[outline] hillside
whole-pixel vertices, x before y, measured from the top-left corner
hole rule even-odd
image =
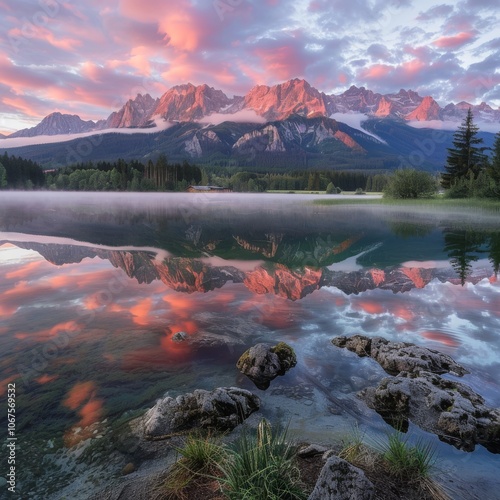
[[[400,120],[382,119],[371,119],[364,123],[368,134],[331,119],[320,117],[309,119],[295,115],[286,120],[260,124],[224,122],[218,125],[206,126],[194,122],[178,123],[161,132],[148,134],[142,133],[132,134],[106,133],[88,138],[82,138],[64,142],[9,148],[8,153],[37,161],[46,168],[55,168],[84,161],[113,160],[120,157],[128,160],[135,159],[145,162],[164,153],[173,161],[187,160],[200,164],[242,167],[254,169],[274,170],[314,168],[329,169],[393,169],[406,164],[429,170],[441,170],[452,139],[453,132],[442,132],[437,142],[435,130],[412,128]],[[487,146],[493,143],[493,134],[483,134]]]

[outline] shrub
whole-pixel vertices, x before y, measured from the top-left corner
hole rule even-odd
[[[337,193],[337,189],[334,185],[333,182],[331,182],[327,185],[326,190],[326,194],[335,194]]]
[[[437,190],[437,183],[433,175],[427,172],[407,168],[396,170],[392,176],[391,176],[384,192],[384,197],[402,199],[413,199],[433,196]]]

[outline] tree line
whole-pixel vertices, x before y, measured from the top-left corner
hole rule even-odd
[[[186,161],[179,163],[170,163],[165,155],[160,155],[155,161],[150,160],[145,164],[136,160],[128,161],[121,159],[115,161],[81,162],[55,170],[43,170],[41,166],[31,160],[27,160],[4,153],[0,160],[0,189],[37,189],[83,191],[185,191],[189,185],[215,185],[228,188],[240,192],[261,192],[272,190],[295,191],[295,190],[326,191],[328,187],[346,191],[353,191],[357,189],[369,191],[382,191],[388,182],[389,174],[365,173],[357,171],[292,171],[287,173],[257,172],[245,172],[205,167],[201,168]]]
[[[43,187],[45,183],[45,176],[42,168],[35,162],[31,160],[27,160],[20,157],[10,156],[5,152],[0,158],[0,189],[10,188],[11,189],[30,189]]]
[[[4,153],[0,158],[0,189],[36,189],[90,191],[185,191],[189,185],[214,185],[224,187],[240,192],[261,192],[273,190],[290,191],[306,191],[336,193],[340,191],[375,192],[384,192],[385,196],[396,198],[413,198],[434,196],[440,186],[444,191],[445,196],[453,198],[476,197],[500,198],[500,132],[496,135],[491,158],[486,154],[482,138],[478,137],[479,129],[474,123],[471,109],[454,135],[452,148],[448,149],[447,162],[440,176],[413,169],[399,169],[391,173],[353,170],[292,170],[288,172],[256,171],[240,171],[234,168],[200,167],[185,161],[181,163],[170,163],[165,155],[160,155],[155,161],[150,160],[145,164],[136,160],[128,161],[121,159],[111,162],[104,161],[79,163],[56,170],[44,171],[37,163]]]

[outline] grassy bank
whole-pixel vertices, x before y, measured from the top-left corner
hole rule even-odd
[[[156,490],[154,498],[164,498],[174,500],[254,500],[258,499],[277,500],[307,500],[327,459],[322,457],[322,451],[301,457],[298,451],[300,446],[288,440],[286,428],[273,429],[267,421],[262,420],[255,432],[243,431],[239,438],[229,444],[223,443],[222,437],[195,435],[188,436],[184,446],[177,449],[180,458],[169,470],[165,480]],[[449,498],[438,483],[433,481],[432,476],[437,470],[438,457],[431,444],[421,441],[410,443],[409,437],[397,431],[390,431],[386,438],[369,445],[364,442],[364,436],[356,428],[356,432],[346,436],[341,442],[329,448],[328,455],[335,454],[363,470],[374,486],[375,498],[394,500],[401,498],[424,500],[445,500]]]
[[[342,199],[342,197],[335,197],[331,199],[320,199],[312,201],[314,204],[327,206],[330,205],[356,204],[367,204],[409,207],[430,207],[443,208],[478,209],[500,213],[500,200],[495,200],[480,198],[452,199],[439,197],[426,199],[414,199],[410,200],[381,198],[380,199],[366,198],[359,196],[359,198],[354,198]]]

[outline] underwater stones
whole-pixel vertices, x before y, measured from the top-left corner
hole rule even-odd
[[[392,342],[380,337],[376,337],[372,338],[360,335],[355,335],[351,337],[340,336],[333,339],[332,342],[335,346],[348,349],[361,357],[368,356],[372,358],[378,362],[386,372],[392,375],[396,375],[401,372],[413,372],[419,370],[423,370],[437,374],[450,373],[459,376],[463,376],[469,372],[450,357],[438,351],[403,342]]]
[[[371,500],[374,495],[374,486],[366,477],[363,471],[337,456],[333,455],[326,462],[321,471],[313,491],[307,500]]]
[[[287,343],[281,342],[274,346],[262,343],[257,344],[243,353],[239,359],[236,366],[240,371],[253,381],[256,386],[260,389],[265,390],[269,387],[271,381],[279,375],[284,375],[288,370],[296,365],[296,357],[293,349]]]
[[[394,377],[384,378],[376,388],[371,387],[361,391],[359,395],[369,407],[375,410],[391,425],[407,427],[408,419],[424,430],[434,433],[443,441],[465,451],[473,451],[476,444],[480,444],[493,453],[500,453],[500,409],[493,409],[485,406],[484,399],[465,384],[443,378],[433,373],[421,371],[413,373],[403,372]]]
[[[184,342],[188,337],[187,333],[182,331],[179,331],[174,334],[171,339],[173,342],[178,343]]]
[[[208,428],[222,431],[233,429],[260,407],[260,400],[257,396],[246,390],[234,387],[222,387],[212,391],[198,390],[173,398],[168,396],[157,401],[156,405],[145,413],[143,420],[143,431],[146,439],[165,439],[174,435],[196,428]]]
[[[124,476],[132,473],[135,472],[136,468],[134,463],[130,462],[129,461],[123,468],[121,472],[122,476],[123,474]]]

